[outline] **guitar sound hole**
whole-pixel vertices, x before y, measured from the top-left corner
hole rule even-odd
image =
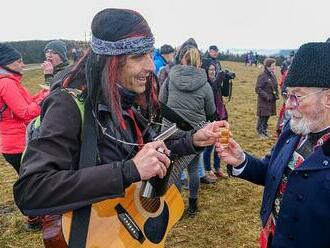
[[[154,213],[159,209],[160,205],[160,198],[145,198],[141,196],[140,197],[140,201],[143,208],[147,211],[151,213]]]

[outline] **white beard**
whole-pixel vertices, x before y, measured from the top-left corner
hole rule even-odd
[[[301,120],[297,121],[291,118],[290,120],[290,124],[291,130],[295,133],[299,135],[306,135],[311,132],[311,129],[309,123],[308,123],[303,119],[299,119]]]
[[[296,116],[300,117],[302,115],[297,113],[299,112],[288,110],[288,114],[291,118],[290,120],[290,124],[291,130],[295,133],[299,135],[306,135],[313,132],[318,132],[320,129],[320,124],[323,123],[325,116],[325,109],[321,110],[319,109],[317,113],[315,113],[309,118],[302,116],[303,117],[299,119],[295,119],[291,116]]]

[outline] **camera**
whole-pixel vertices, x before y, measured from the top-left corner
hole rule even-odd
[[[229,101],[230,100],[232,92],[232,81],[236,76],[236,74],[235,73],[228,70],[223,70],[222,73],[222,83],[221,88],[222,92],[222,96],[229,97]]]
[[[235,73],[228,70],[224,70],[223,73],[224,80],[231,80],[235,78],[236,76],[236,74]]]

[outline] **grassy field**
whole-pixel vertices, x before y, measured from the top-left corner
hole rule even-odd
[[[260,230],[259,210],[261,202],[262,188],[239,179],[220,180],[214,186],[203,185],[200,192],[199,203],[200,211],[195,218],[184,217],[172,230],[167,239],[166,248],[210,247],[238,248],[243,247],[258,247],[258,234]],[[245,67],[242,63],[223,62],[222,66],[237,73],[234,81],[233,94],[232,100],[227,105],[228,112],[234,138],[238,141],[245,150],[258,156],[262,156],[269,151],[275,139],[263,140],[258,140],[255,133],[256,117],[256,96],[254,89],[257,76],[262,69],[254,67]],[[43,246],[41,234],[37,232],[33,233],[25,232],[22,223],[22,216],[13,201],[12,186],[17,178],[12,168],[0,156],[0,247],[6,248],[21,247],[28,247],[35,248]],[[36,92],[39,88],[38,84],[43,82],[41,70],[30,70],[25,73],[24,83],[32,92]],[[272,117],[270,121],[270,130],[274,133],[276,118]],[[183,196],[186,202],[187,193],[183,191]]]

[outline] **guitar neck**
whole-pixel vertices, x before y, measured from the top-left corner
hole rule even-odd
[[[200,155],[200,153],[196,154],[194,154],[178,157],[174,159],[172,163],[173,165],[171,173],[168,184],[168,188],[169,187],[173,184],[181,179],[181,173],[185,167],[189,166],[188,165],[195,157]],[[203,128],[209,122],[202,122],[196,127],[199,128]]]
[[[193,159],[197,156],[199,156],[199,154],[191,154],[193,155],[188,155],[177,158],[175,158],[172,162],[172,168],[170,176],[168,183],[168,187],[169,187],[173,184],[181,179],[181,173]]]

